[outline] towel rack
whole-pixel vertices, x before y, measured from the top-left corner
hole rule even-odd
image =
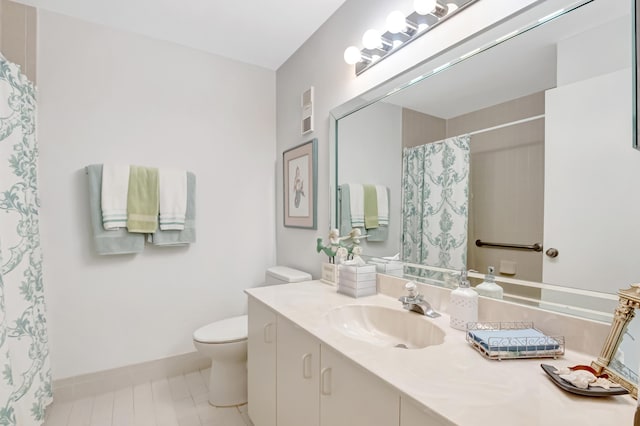
[[[504,243],[483,242],[479,238],[475,243],[476,246],[481,247],[487,247],[500,248],[522,250],[527,250],[531,251],[540,252],[544,249],[541,243],[535,243],[531,245],[516,244]]]

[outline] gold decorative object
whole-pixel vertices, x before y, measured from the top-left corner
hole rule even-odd
[[[628,325],[635,315],[635,310],[640,308],[640,284],[633,284],[630,288],[618,291],[619,299],[619,304],[615,311],[614,317],[609,334],[596,361],[592,362],[592,367],[600,374],[605,373],[609,375],[609,380],[619,384],[629,391],[634,398],[638,399],[638,388],[637,383],[632,383],[629,379],[622,376],[619,372],[613,371],[610,367],[614,356],[622,340]]]

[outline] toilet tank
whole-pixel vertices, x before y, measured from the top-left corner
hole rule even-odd
[[[269,285],[291,283],[313,280],[310,274],[299,270],[283,266],[275,266],[267,269],[265,275],[265,285]]]

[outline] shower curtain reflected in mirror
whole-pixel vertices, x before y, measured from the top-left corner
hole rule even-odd
[[[51,378],[42,273],[39,226],[39,204],[37,182],[37,170],[38,152],[35,135],[36,117],[35,88],[21,72],[18,66],[8,61],[0,54],[0,424],[27,426],[44,424],[45,410],[52,399]]]
[[[402,199],[402,260],[409,263],[422,264],[457,270],[466,268],[468,213],[469,173],[469,135],[449,138],[441,141],[404,149],[403,154]],[[438,273],[412,268],[409,274],[439,279]]]

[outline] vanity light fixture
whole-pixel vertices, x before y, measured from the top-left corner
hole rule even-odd
[[[415,11],[407,15],[398,10],[391,11],[386,20],[386,29],[383,31],[373,28],[367,30],[362,37],[362,50],[356,46],[349,46],[344,52],[344,59],[347,64],[355,65],[355,71],[358,75],[427,32],[439,24],[478,0],[451,0],[446,3],[434,0],[414,0],[413,7]]]
[[[395,10],[389,14],[386,21],[387,29],[391,34],[397,34],[402,32],[406,32],[407,28],[407,23],[405,15],[399,10]]]
[[[414,3],[414,8],[418,14],[422,15],[426,15],[430,13],[435,9],[437,4],[436,0],[415,0]]]

